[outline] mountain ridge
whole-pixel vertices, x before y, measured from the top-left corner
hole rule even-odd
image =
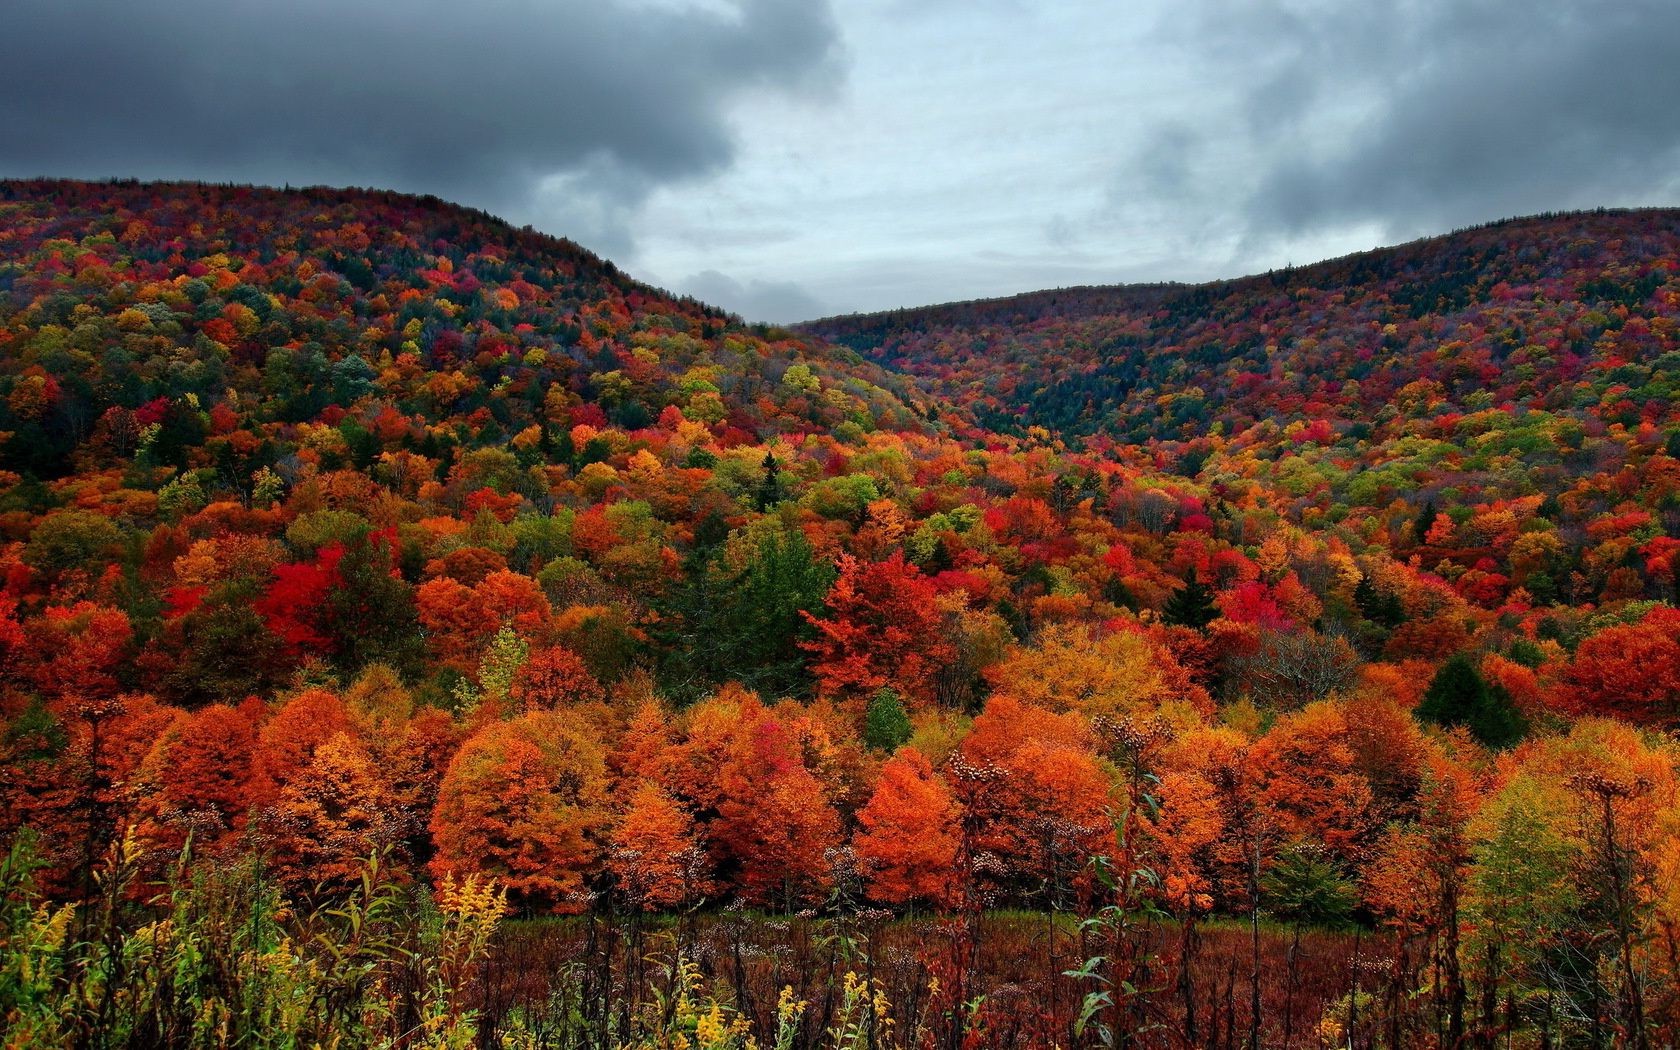
[[[1625,207],[1603,207],[1543,212],[1511,216],[1330,257],[1313,262],[1200,281],[1153,281],[1080,284],[1033,289],[1019,292],[877,310],[849,311],[790,323],[784,327],[817,332],[845,326],[845,322],[988,307],[1001,311],[1010,304],[1029,304],[1042,299],[1056,300],[1062,297],[1091,300],[1132,294],[1139,298],[1217,289],[1279,279],[1279,275],[1292,275],[1440,243],[1471,233],[1578,218],[1667,215],[1680,223],[1680,204]],[[1016,311],[1030,317],[1032,311]]]
[[[1072,439],[1104,436],[1130,443],[1189,440],[1219,423],[1228,434],[1271,420],[1329,416],[1349,424],[1382,411],[1410,381],[1443,382],[1446,403],[1469,411],[1471,396],[1486,390],[1501,404],[1545,405],[1547,397],[1580,381],[1595,382],[1624,363],[1653,363],[1666,339],[1680,264],[1680,209],[1607,209],[1507,220],[1301,267],[1198,285],[1116,286],[1044,291],[1008,298],[826,319],[800,327],[918,379],[936,396],[969,406],[987,428],[1013,430],[1037,424]],[[1629,317],[1643,333],[1654,320],[1662,331],[1639,347],[1621,347]],[[1667,419],[1664,391],[1653,391],[1640,407],[1646,418]],[[1347,391],[1326,391],[1307,377],[1355,383]],[[1504,366],[1514,353],[1516,371],[1534,374],[1513,384]]]

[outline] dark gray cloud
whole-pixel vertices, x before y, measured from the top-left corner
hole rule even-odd
[[[621,253],[629,247],[629,217],[654,188],[723,171],[735,152],[726,107],[742,92],[824,89],[839,77],[838,35],[827,0],[738,0],[734,3],[658,0],[405,0],[11,0],[0,14],[0,174],[144,177],[369,185],[428,192],[504,212]]]
[[[861,0],[0,0],[0,173],[373,185],[435,193],[579,240],[652,280],[692,274],[676,287],[758,320],[906,305],[1064,284],[1235,276],[1518,213],[1599,205],[1680,203],[1680,12],[1670,0]]]
[[[1409,236],[1520,213],[1606,204],[1671,203],[1680,181],[1680,17],[1671,0],[1432,0],[1370,4],[1230,2],[1214,3],[1202,28],[1232,76],[1248,78],[1242,90],[1242,128],[1258,161],[1246,219],[1253,237],[1319,231],[1353,223],[1373,223],[1392,236]]]

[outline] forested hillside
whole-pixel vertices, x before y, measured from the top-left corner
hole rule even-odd
[[[1042,425],[1068,437],[1102,435],[1134,443],[1195,440],[1211,431],[1234,436],[1262,423],[1327,422],[1335,432],[1366,440],[1400,428],[1418,399],[1435,414],[1498,410],[1560,413],[1610,425],[1667,424],[1674,418],[1669,385],[1679,364],[1669,359],[1680,287],[1680,211],[1648,210],[1573,214],[1514,220],[1299,268],[1214,284],[1073,288],[992,300],[828,319],[801,326],[927,380],[943,395],[975,406],[994,428]]]
[[[120,1010],[157,1043],[210,1017],[259,1046],[285,1009],[380,1046],[426,1031],[536,1046],[690,1045],[919,1046],[1095,1045],[1097,1021],[1150,1045],[1484,1045],[1674,1038],[1680,1021],[1680,620],[1680,425],[1669,386],[1680,373],[1680,216],[1655,211],[1528,220],[1223,286],[1080,290],[776,331],[637,284],[579,248],[441,202],[378,192],[11,181],[0,189],[0,818],[17,851],[0,875],[11,1041],[73,1042]],[[528,959],[544,928],[493,938],[503,900],[518,916],[577,915],[563,958]],[[1093,925],[985,933],[985,911],[1075,912]],[[670,916],[666,983],[646,978],[648,916]],[[825,941],[757,910],[834,923]],[[469,979],[494,951],[506,988]]]

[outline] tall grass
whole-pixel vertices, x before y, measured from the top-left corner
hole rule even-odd
[[[319,905],[286,900],[252,859],[221,867],[178,858],[165,883],[148,893],[136,883],[144,857],[132,836],[113,845],[97,873],[97,896],[82,905],[51,904],[38,893],[32,877],[37,867],[29,841],[15,842],[0,867],[0,1018],[6,1047],[228,1047],[273,1048],[391,1046],[466,1047],[474,1045],[480,1027],[465,990],[506,906],[496,889],[475,880],[442,886],[436,897],[391,878],[380,857],[369,858],[354,889]]]

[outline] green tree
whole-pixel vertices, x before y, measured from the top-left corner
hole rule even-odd
[[[53,575],[79,569],[94,572],[119,555],[123,544],[123,533],[109,518],[96,513],[79,510],[62,510],[50,514],[35,527],[23,552],[23,559],[31,568]]]
[[[767,451],[762,462],[763,475],[755,495],[755,508],[761,513],[766,512],[782,501],[784,494],[779,462],[772,451]]]
[[[338,585],[329,596],[323,625],[333,641],[342,669],[352,676],[370,663],[383,663],[405,674],[414,674],[422,662],[424,641],[419,630],[412,586],[394,571],[394,539],[363,531],[346,543],[345,553],[337,565]]]
[[[897,692],[889,688],[882,688],[874,695],[867,708],[863,735],[866,746],[878,751],[890,753],[895,751],[911,738],[913,730],[908,714]]]
[[[1362,577],[1354,591],[1355,602],[1364,618],[1379,626],[1391,629],[1397,627],[1405,621],[1404,607],[1397,596],[1390,591],[1380,590],[1372,583],[1369,577]]]
[[[1525,721],[1504,690],[1486,683],[1469,656],[1461,652],[1450,657],[1434,676],[1417,711],[1420,719],[1445,727],[1464,726],[1484,745],[1494,748],[1507,747],[1521,739],[1527,729]]]
[[[1342,925],[1349,921],[1358,900],[1356,888],[1323,847],[1310,843],[1297,843],[1283,849],[1261,883],[1262,898],[1269,912],[1296,925]]]
[[[761,540],[745,568],[731,583],[721,621],[725,657],[733,675],[748,686],[768,695],[792,695],[803,692],[808,685],[804,653],[798,646],[815,633],[800,612],[820,614],[836,574],[833,566],[819,559],[802,532],[773,533]]]
[[[1201,630],[1220,615],[1214,603],[1214,591],[1199,581],[1196,571],[1192,566],[1182,587],[1176,590],[1163,607],[1162,616],[1168,624]]]

